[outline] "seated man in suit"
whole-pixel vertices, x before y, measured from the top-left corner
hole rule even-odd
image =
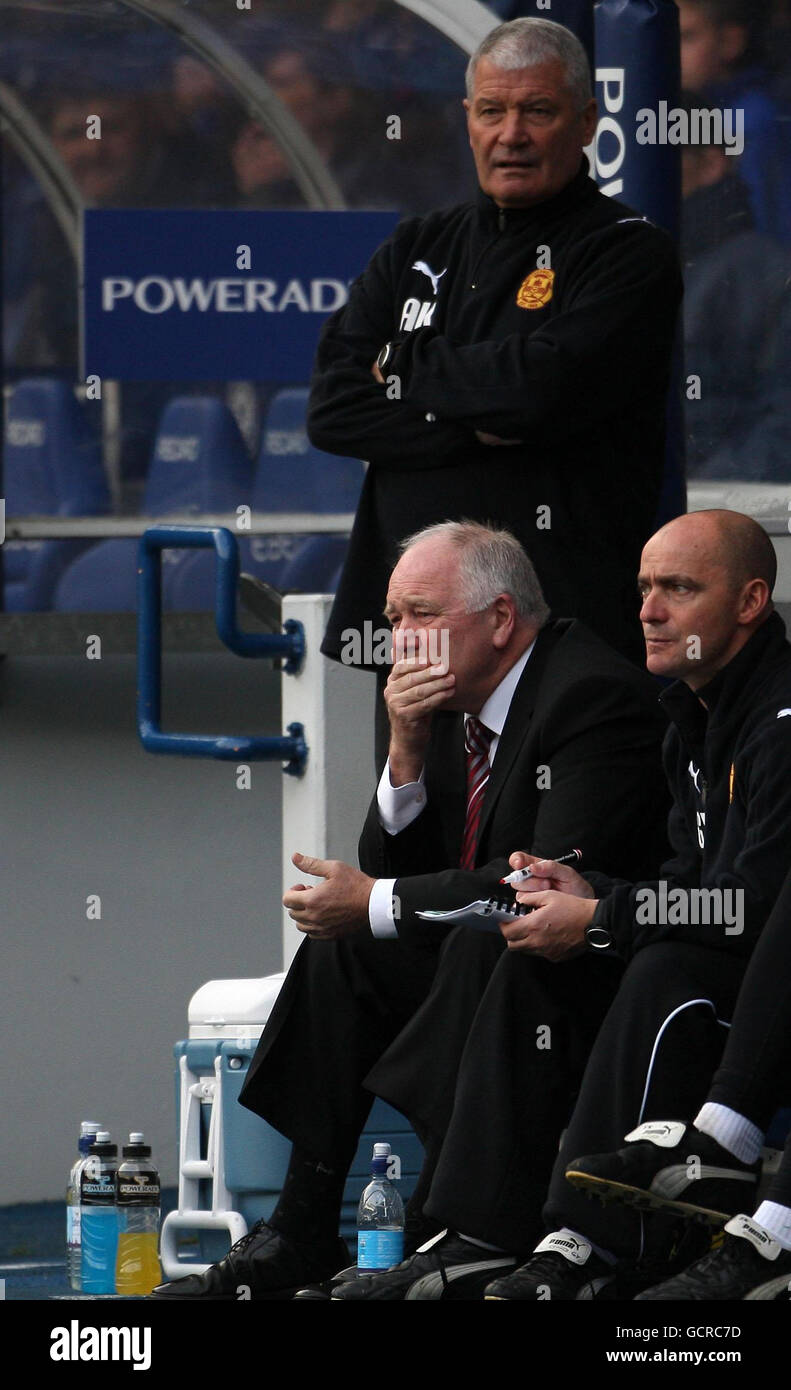
[[[401,1048],[415,1061],[408,1031],[426,1002],[441,1010],[442,1028],[433,1032],[415,1068],[424,1083],[404,1107],[426,1148],[425,1172],[411,1208],[407,1236],[412,1249],[426,1237],[421,1201],[448,1121],[458,1063],[488,979],[507,946],[501,934],[421,919],[423,909],[452,909],[503,894],[509,854],[521,846],[556,856],[580,847],[585,861],[640,875],[654,871],[663,854],[666,796],[659,752],[664,726],[652,681],[575,620],[551,619],[531,563],[511,533],[472,522],[445,522],[406,540],[389,584],[386,612],[395,633],[395,659],[385,692],[391,731],[389,757],[361,837],[360,868],[293,855],[297,867],[322,881],[288,891],[283,900],[306,938],[293,962],[246,1078],[241,1100],[294,1142],[290,1165],[277,1208],[202,1276],[190,1276],[155,1290],[155,1297],[284,1298],[303,1284],[326,1279],[347,1261],[337,1236],[343,1185],[372,1101],[369,1072],[386,1088],[401,1068]],[[542,1136],[541,1181],[545,1185],[585,1058],[620,977],[619,965],[590,954],[557,968],[538,961],[548,1018],[559,1021],[552,1053],[552,1083],[537,1086],[535,1123]]]

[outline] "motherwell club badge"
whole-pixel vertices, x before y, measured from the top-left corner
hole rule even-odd
[[[530,310],[536,310],[547,304],[552,299],[555,273],[552,269],[534,269],[522,282],[517,293],[516,302],[519,307]]]

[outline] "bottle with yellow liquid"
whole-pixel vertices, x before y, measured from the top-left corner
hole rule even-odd
[[[158,1246],[160,1211],[160,1184],[158,1172],[151,1159],[151,1149],[140,1132],[129,1134],[129,1143],[123,1146],[123,1160],[118,1168],[116,1194],[118,1218],[118,1241],[115,1284],[117,1294],[128,1296],[146,1296],[161,1280]]]

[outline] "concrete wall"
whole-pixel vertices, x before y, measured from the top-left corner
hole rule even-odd
[[[0,903],[4,947],[0,1005],[3,1077],[3,1123],[0,1138],[0,1204],[59,1197],[65,1183],[81,1118],[101,1119],[120,1140],[130,1129],[143,1129],[155,1147],[165,1184],[176,1182],[172,1044],[185,1036],[188,999],[208,979],[265,975],[281,967],[281,800],[284,777],[279,764],[253,763],[250,791],[236,789],[236,763],[151,756],[138,743],[134,719],[135,657],[9,656],[2,664],[0,678],[0,792],[3,822]],[[186,732],[281,733],[280,676],[270,665],[225,654],[167,654],[162,728]],[[364,759],[360,759],[360,788],[346,838],[353,848],[373,779]],[[101,920],[87,919],[89,894],[101,899]],[[344,672],[359,697],[370,678]],[[359,733],[351,712],[349,738]]]

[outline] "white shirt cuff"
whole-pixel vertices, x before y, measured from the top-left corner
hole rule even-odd
[[[397,937],[398,933],[395,923],[393,905],[393,892],[396,878],[376,879],[369,898],[369,920],[372,933],[375,937],[384,939]]]
[[[426,793],[424,785],[424,775],[421,770],[420,780],[395,787],[390,780],[390,767],[388,759],[377,789],[377,800],[380,822],[385,831],[392,835],[397,835],[416,819],[426,805]]]

